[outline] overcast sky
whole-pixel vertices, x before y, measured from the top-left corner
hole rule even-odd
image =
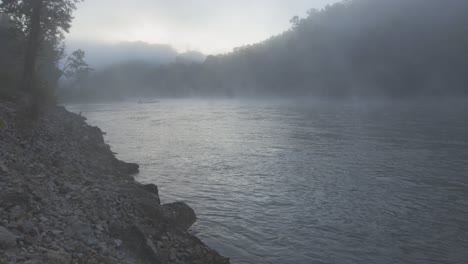
[[[311,8],[321,8],[328,4],[336,2],[338,0],[87,0],[79,5],[71,31],[68,37],[68,41],[79,41],[113,43],[125,41],[142,41],[150,43],[167,44],[171,45],[181,52],[188,50],[197,50],[207,54],[217,54],[231,51],[234,47],[258,42],[289,28],[289,19],[295,15],[304,16],[307,10]]]

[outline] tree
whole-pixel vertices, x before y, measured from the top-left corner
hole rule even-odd
[[[46,40],[54,46],[59,47],[64,38],[64,33],[68,31],[71,26],[72,17],[72,13],[76,8],[76,4],[83,0],[3,0],[0,6],[0,12],[7,13],[18,30],[27,36],[27,46],[25,52],[23,78],[21,89],[32,94],[34,87],[35,71],[39,48]]]
[[[76,8],[78,3],[84,0],[3,0],[0,4],[0,12],[7,13],[18,30],[27,33],[31,30],[31,24],[33,10],[37,2],[42,2],[43,8],[41,14],[41,18],[40,22],[44,38],[52,38],[63,37],[64,32],[68,32],[70,28],[73,17],[72,14]]]
[[[298,27],[300,23],[300,19],[299,16],[295,15],[297,16],[293,16],[290,20],[291,21],[289,21],[293,28],[294,28]]]
[[[92,70],[86,62],[84,58],[85,58],[85,52],[81,49],[74,51],[65,61],[61,70],[62,75],[60,77],[63,75],[68,78],[71,78],[81,72],[88,72],[92,71]]]
[[[39,47],[41,30],[40,23],[43,4],[42,0],[35,0],[32,7],[32,12],[30,24],[30,29],[24,62],[24,69],[22,82],[21,89],[26,92],[31,92],[33,87],[35,67],[36,63],[37,55]]]
[[[85,52],[79,49],[73,52],[65,61],[60,71],[59,79],[63,76],[67,78],[72,81],[72,86],[76,86],[76,85],[80,87],[80,92],[83,93],[82,89],[83,89],[85,83],[88,79],[90,74],[94,71],[86,62],[84,58],[85,58]]]

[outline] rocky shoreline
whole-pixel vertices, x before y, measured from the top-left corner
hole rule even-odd
[[[67,111],[62,107],[49,107],[38,120],[33,122],[26,118],[16,103],[0,102],[0,263],[10,264],[17,263],[37,264],[88,263],[181,263],[220,264],[229,263],[229,259],[220,255],[190,233],[189,229],[196,219],[194,211],[184,203],[160,204],[157,186],[138,184],[131,175],[138,171],[138,165],[126,163],[117,159],[104,141],[102,130],[85,124],[85,118]]]

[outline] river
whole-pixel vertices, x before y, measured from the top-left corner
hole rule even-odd
[[[468,257],[468,104],[464,102],[411,102],[347,100],[279,100],[165,99],[146,103],[132,101],[112,103],[67,105],[68,109],[86,115],[90,124],[99,126],[107,133],[106,139],[120,159],[141,164],[141,172],[135,179],[145,183],[153,183],[159,185],[162,202],[185,201],[194,208],[199,218],[192,231],[206,243],[231,259],[234,264],[386,263],[466,263]]]

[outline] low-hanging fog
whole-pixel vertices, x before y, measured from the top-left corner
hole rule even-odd
[[[0,0],[0,263],[142,263],[277,264],[344,263],[351,264],[468,263],[468,0],[26,0]]]
[[[181,53],[171,46],[166,44],[151,44],[143,41],[127,42],[121,42],[113,44],[90,42],[71,41],[67,43],[67,48],[69,52],[74,50],[81,49],[86,52],[86,61],[93,69],[102,70],[108,67],[132,61],[144,62],[155,65],[171,64],[179,61],[183,61],[201,63],[205,60],[205,55],[197,51],[189,51]]]
[[[374,96],[399,97],[454,95],[466,95],[468,78],[468,2],[463,0],[391,0],[352,0],[335,3],[320,9],[310,9],[304,17],[292,17],[289,29],[260,42],[235,48],[230,52],[205,56],[200,52],[180,53],[169,45],[150,44],[142,42],[129,42],[111,45],[83,44],[77,45],[86,51],[89,62],[96,70],[87,80],[80,83],[67,82],[59,93],[65,100],[105,100],[147,96],[164,97],[209,96],[235,97],[266,96],[294,97],[303,96]]]

